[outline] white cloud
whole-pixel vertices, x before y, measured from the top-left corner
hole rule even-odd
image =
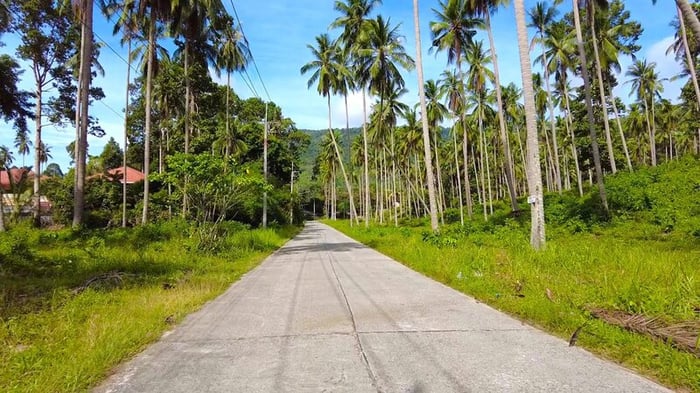
[[[657,71],[660,77],[670,79],[664,82],[664,88],[663,97],[671,100],[675,102],[680,94],[681,87],[685,84],[686,80],[682,80],[670,81],[671,78],[680,74],[684,68],[677,62],[673,53],[666,55],[666,50],[671,46],[674,41],[674,36],[668,36],[653,44],[646,52],[646,58],[648,62],[655,62]]]

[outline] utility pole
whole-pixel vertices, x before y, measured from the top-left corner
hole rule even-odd
[[[290,186],[290,224],[294,223],[293,222],[293,211],[294,207],[293,202],[293,197],[294,177],[294,161],[292,161],[291,179]]]
[[[264,133],[264,142],[263,146],[264,150],[263,152],[264,166],[264,177],[265,183],[267,183],[268,173],[267,153],[268,147],[268,104],[266,101],[265,106],[265,110]],[[263,207],[262,224],[263,228],[267,228],[267,192],[266,189],[263,193]]]

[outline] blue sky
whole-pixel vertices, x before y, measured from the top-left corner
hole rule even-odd
[[[328,25],[338,16],[333,8],[333,0],[234,0],[245,33],[248,38],[261,75],[272,100],[281,106],[285,115],[295,121],[298,128],[319,129],[327,127],[327,112],[326,101],[316,93],[315,89],[307,90],[308,75],[301,76],[299,68],[312,58],[306,45],[313,42],[315,36],[328,31]],[[105,69],[105,76],[96,78],[94,84],[104,89],[107,97],[101,102],[95,102],[90,109],[92,115],[98,118],[107,135],[102,138],[89,137],[89,155],[98,155],[111,135],[119,142],[123,139],[123,115],[126,69],[126,49],[119,46],[119,38],[112,36],[111,24],[96,12],[96,34],[120,55],[105,46],[101,52],[100,61]],[[669,24],[676,14],[674,1],[662,1],[653,6],[651,0],[625,1],[633,19],[641,23],[645,31],[638,42],[643,49],[636,56],[655,62],[661,77],[668,78],[679,73],[680,67],[673,58],[665,53],[673,38],[673,31]],[[514,83],[521,85],[513,5],[500,9],[492,19],[502,84]],[[425,79],[437,79],[446,66],[445,54],[429,54],[427,50],[430,43],[429,23],[433,16],[432,8],[438,7],[438,0],[422,0],[420,13]],[[389,18],[393,24],[400,23],[408,54],[415,58],[415,43],[413,29],[412,2],[407,0],[384,0],[384,4],[375,11]],[[49,126],[44,128],[43,139],[52,149],[53,160],[66,170],[70,160],[64,147],[74,139],[74,130]],[[415,71],[403,73],[408,91],[403,99],[412,106],[417,100],[417,77]],[[361,95],[349,97],[351,126],[360,126],[362,119]],[[334,127],[345,127],[345,113],[342,98],[333,98],[332,113]],[[11,126],[0,121],[0,145],[13,146],[14,133]],[[233,79],[233,89],[244,98],[255,95],[237,74]],[[684,81],[665,82],[664,96],[675,100]],[[6,33],[2,38],[6,45],[0,51],[13,55],[17,38]],[[627,101],[630,87],[622,84],[615,91],[616,95]],[[32,90],[31,73],[28,68],[23,77],[22,88]],[[266,98],[256,74],[251,67],[250,74],[254,81],[256,91]],[[623,74],[632,60],[624,57],[621,61]],[[570,10],[570,1],[559,7],[561,14]],[[537,1],[525,0],[526,9],[532,8]],[[230,0],[223,0],[231,14],[232,10]],[[487,40],[485,33],[478,33],[477,39]],[[26,157],[27,166],[33,162],[33,155]],[[16,163],[21,164],[21,157],[16,155]],[[225,76],[219,82],[225,85]]]

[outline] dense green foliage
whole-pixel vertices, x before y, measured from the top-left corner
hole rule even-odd
[[[253,230],[243,224],[223,223],[224,245],[217,254],[205,254],[197,251],[196,229],[183,221],[173,221],[165,224],[141,226],[137,228],[93,231],[39,231],[20,226],[0,235],[0,365],[0,392],[57,392],[82,391],[103,379],[111,368],[142,350],[149,343],[158,339],[163,331],[223,291],[243,274],[253,268],[268,254],[297,232],[297,228]]]
[[[599,308],[657,317],[668,324],[700,320],[700,241],[697,218],[700,205],[700,190],[695,179],[700,178],[700,161],[691,158],[632,173],[618,173],[607,181],[613,219],[601,213],[594,190],[581,198],[569,195],[548,194],[545,202],[549,234],[547,248],[541,252],[533,252],[528,245],[528,219],[527,215],[512,217],[502,204],[488,221],[472,220],[460,226],[458,211],[451,215],[453,223],[444,227],[439,234],[433,234],[424,220],[406,220],[403,227],[350,228],[346,222],[328,222],[358,240],[437,280],[567,339],[578,327],[583,326],[577,344],[624,364],[673,387],[700,391],[700,360],[695,355],[677,350],[671,345],[609,325],[591,317],[591,310]]]

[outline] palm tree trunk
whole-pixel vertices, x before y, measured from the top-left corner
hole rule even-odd
[[[392,172],[392,192],[393,196],[392,197],[394,213],[394,223],[398,228],[398,206],[396,182],[396,161],[395,146],[394,133],[394,129],[392,126],[391,133],[391,149],[392,149],[391,153],[392,157],[391,156]]]
[[[696,70],[692,55],[690,49],[688,41],[684,18],[681,9],[677,7],[678,14],[685,55],[689,72],[690,72],[692,82],[696,96],[696,98],[698,105],[698,110],[700,110],[700,87],[698,81]]]
[[[149,176],[150,168],[150,150],[151,128],[152,86],[153,73],[154,69],[153,59],[153,55],[155,48],[155,18],[152,16],[150,20],[148,43],[148,47],[147,51],[148,55],[147,67],[146,84],[145,122],[144,139],[144,190],[143,199],[142,224],[146,224],[148,221],[149,194],[150,188]]]
[[[463,152],[463,169],[464,183],[463,183],[467,206],[468,217],[471,219],[473,215],[473,205],[469,175],[468,146],[468,139],[466,117],[466,106],[463,105],[460,115],[463,141],[462,154]],[[461,82],[464,79],[462,74],[461,63],[461,54],[458,54],[457,63],[458,74]],[[464,84],[460,82],[460,93],[463,98],[464,96]]]
[[[493,34],[490,23],[490,15],[488,11],[485,14],[485,21],[486,29],[488,34],[495,81],[494,82],[496,92],[497,104],[497,111],[499,122],[499,129],[503,150],[505,160],[504,165],[507,186],[511,202],[511,207],[513,212],[519,212],[520,210],[517,201],[517,194],[515,189],[514,166],[512,155],[507,138],[507,133],[503,107],[501,86],[497,54],[494,41]]]
[[[595,25],[595,6],[593,2],[589,2],[589,12],[588,16],[589,22],[589,27],[591,30],[596,74],[599,90],[599,94],[604,123],[606,142],[611,169],[613,174],[617,172],[611,135],[610,130],[605,89],[602,75],[602,71],[597,40],[598,40]]]
[[[127,172],[127,161],[128,139],[128,117],[130,76],[131,64],[131,51],[132,41],[129,35],[127,42],[127,66],[125,103],[124,128],[124,144],[123,155],[122,192],[122,227],[126,227],[127,223],[127,180],[126,176]]]
[[[566,121],[567,130],[569,134],[570,138],[571,147],[572,153],[572,157],[574,160],[577,179],[577,183],[580,197],[583,196],[583,190],[582,186],[583,182],[579,162],[577,148],[575,137],[573,130],[573,126],[571,116],[571,112],[569,100],[568,95],[568,89],[564,93],[564,98],[567,112]]]
[[[455,125],[453,125],[453,138],[454,150],[455,164],[457,183],[458,194],[460,213],[460,222],[463,227],[464,224],[464,211],[462,198],[461,177],[459,165],[458,154],[458,146],[457,142],[456,129]]]
[[[546,64],[544,66],[544,77],[547,96],[547,102],[550,115],[550,131],[552,136],[554,169],[554,178],[557,191],[561,194],[562,190],[561,175],[561,169],[557,134],[556,129],[556,121],[549,78],[550,78],[549,70]],[[544,46],[542,46],[542,56],[543,62],[546,63],[545,58],[546,55]]]
[[[4,191],[2,187],[0,185],[0,232],[5,232],[6,230],[4,215]],[[5,170],[5,168],[4,167],[0,167],[0,171]],[[9,171],[8,174],[9,176]]]
[[[580,22],[578,0],[572,0],[573,4],[574,18],[580,60],[582,65],[581,67],[585,93],[587,112],[587,116],[589,124],[589,129],[591,137],[591,143],[598,187],[602,205],[606,213],[609,211],[600,158],[600,153],[595,126],[593,113],[591,93],[590,80],[588,73],[586,56],[584,47]]]
[[[439,157],[438,134],[438,130],[435,130],[434,135],[434,142],[436,173],[438,200],[437,207],[440,218],[441,224],[444,225],[444,204],[445,206],[443,186],[441,172],[441,167]]]
[[[477,196],[477,201],[481,204],[485,204],[485,197],[486,196],[482,195],[483,188],[481,187],[481,183],[479,179],[479,171],[477,165],[478,160],[476,158],[477,156],[473,145],[471,148],[472,156],[474,157],[473,164],[474,175],[476,184]]]
[[[40,223],[40,202],[41,198],[40,191],[41,164],[42,148],[42,88],[39,84],[36,91],[35,120],[35,146],[33,192],[34,205],[33,214],[33,224],[38,227]],[[79,124],[77,129],[80,129]],[[8,170],[8,176],[10,174]]]
[[[617,108],[616,101],[611,87],[611,97],[610,97],[614,114],[616,119],[616,124],[621,138],[624,154],[625,154],[627,169],[632,173],[633,169],[630,156],[629,151],[623,129],[621,123],[619,112]]]
[[[484,220],[488,220],[488,216],[486,200],[487,193],[486,189],[485,170],[484,154],[485,144],[482,115],[481,114],[481,109],[480,107],[478,116],[479,138],[479,160],[480,172],[482,187],[482,193],[483,197],[482,201]],[[481,106],[481,103],[478,105]]]
[[[677,7],[680,9],[684,17],[688,22],[692,31],[696,38],[696,42],[700,42],[700,22],[698,18],[688,0],[676,0]]]
[[[655,101],[653,95],[651,98],[651,121],[650,119],[651,127],[650,141],[651,159],[651,165],[656,167],[657,163],[656,144],[655,138],[656,134],[655,113]]]
[[[484,142],[484,150],[486,170],[487,182],[487,186],[489,201],[489,210],[490,214],[493,214],[493,207],[492,186],[490,166],[490,161],[488,151],[488,142],[486,138],[485,131],[482,135]]]
[[[89,99],[89,93],[91,78],[91,67],[93,51],[93,1],[86,0],[83,4],[82,19],[83,17],[83,27],[81,37],[81,60],[79,97],[80,120],[79,124],[76,124],[78,128],[76,142],[76,179],[74,199],[73,227],[78,227],[82,225],[83,221],[87,148],[87,134]],[[36,176],[40,176],[39,166],[36,167]]]
[[[226,110],[225,114],[226,118],[226,139],[230,138],[230,89],[231,72],[227,70],[227,78],[226,101]],[[227,139],[226,146],[226,152],[225,156],[228,157],[229,153],[229,148],[230,144]]]
[[[345,133],[345,139],[347,150],[347,158],[350,169],[351,174],[352,172],[351,145],[350,135],[349,120],[348,98],[347,93],[343,95],[344,99],[345,113],[346,122]]]
[[[342,159],[342,156],[340,152],[332,129],[331,110],[330,93],[327,100],[328,106],[329,128],[329,132],[332,140],[333,146],[337,156],[348,194],[349,203],[350,211],[350,220],[355,219],[357,224],[359,223],[355,209],[352,191],[352,189],[346,173]]]
[[[541,172],[540,165],[534,93],[532,82],[532,74],[529,56],[527,30],[525,20],[525,12],[523,0],[514,0],[515,10],[522,80],[527,132],[527,169],[529,192],[528,202],[531,206],[531,246],[537,250],[545,247],[545,227]]]
[[[370,183],[369,176],[368,150],[367,131],[367,120],[366,101],[365,88],[362,89],[363,111],[363,124],[362,128],[363,144],[364,149],[363,153],[364,167],[364,176],[365,182],[364,186],[365,200],[365,227],[369,227],[371,215]]]
[[[421,43],[420,36],[420,28],[419,7],[418,0],[413,0],[414,28],[416,40],[416,66],[418,78],[418,85],[421,113],[424,148],[424,157],[426,169],[426,177],[428,185],[431,225],[433,232],[438,232],[438,227],[437,210],[435,194],[435,185],[433,177],[432,161],[431,156],[429,131],[427,119],[427,107],[425,98]]]

